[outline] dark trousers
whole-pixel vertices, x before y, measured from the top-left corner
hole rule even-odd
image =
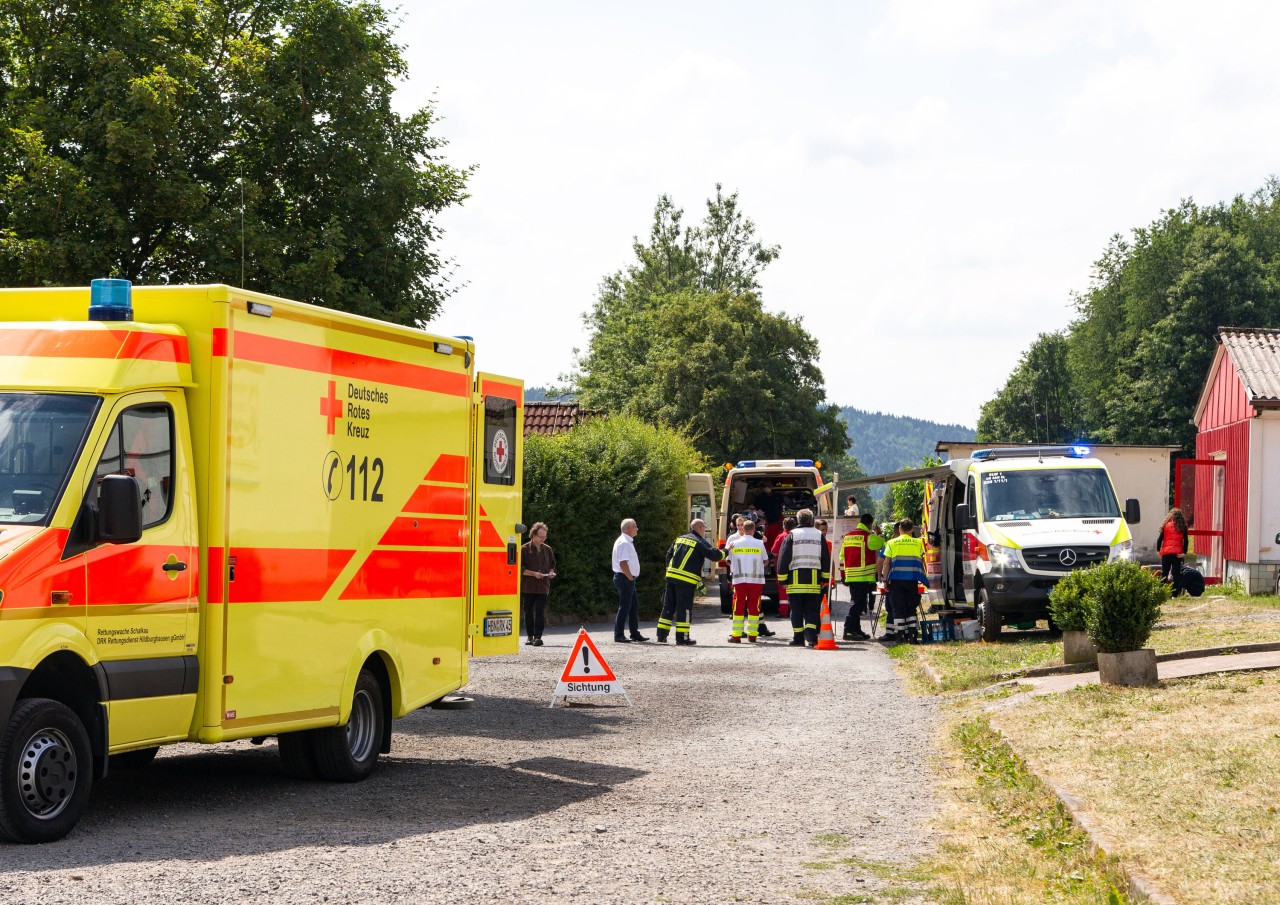
[[[638,598],[635,581],[626,577],[623,573],[618,572],[613,574],[613,581],[619,597],[618,611],[615,620],[615,638],[623,637],[628,624],[632,635],[638,634],[639,630],[638,621]]]
[[[818,636],[818,626],[822,596],[820,593],[801,593],[790,590],[789,597],[791,608],[790,616],[794,635],[799,635],[803,632],[804,639],[811,644],[816,644]]]
[[[844,623],[843,631],[847,634],[857,634],[861,631],[861,620],[863,616],[869,613],[874,599],[875,581],[860,581],[858,582],[849,582],[847,586],[850,592],[852,602]]]
[[[1161,561],[1161,579],[1172,580],[1172,597],[1178,597],[1182,591],[1182,573],[1184,562],[1183,557],[1173,554],[1162,554]]]
[[[899,631],[909,631],[915,629],[918,623],[918,611],[921,597],[916,580],[899,580],[888,581],[889,629]]]
[[[691,627],[691,614],[696,589],[693,584],[669,578],[666,582],[664,601],[657,628],[658,640],[665,640],[674,625],[678,638],[687,637]]]
[[[522,593],[521,598],[526,630],[526,637],[531,638],[541,638],[545,627],[545,610],[548,598],[548,594],[530,593]]]

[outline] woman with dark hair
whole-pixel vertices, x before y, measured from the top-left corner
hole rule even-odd
[[[1176,598],[1182,593],[1183,581],[1182,577],[1184,558],[1188,549],[1188,525],[1181,509],[1175,507],[1169,512],[1161,526],[1156,545],[1161,557],[1161,578],[1167,580],[1172,580],[1172,596]]]

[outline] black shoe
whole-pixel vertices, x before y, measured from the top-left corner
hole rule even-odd
[[[788,646],[802,647],[806,645],[803,639],[793,639]]]
[[[624,636],[615,636],[614,641],[616,643],[630,643],[630,639]]]
[[[842,640],[847,641],[851,641],[855,640],[855,635],[851,631],[847,631],[843,633]]]
[[[859,632],[854,633],[853,639],[857,641],[864,641],[871,640],[871,636],[864,632],[859,631]]]
[[[759,636],[764,637],[771,637],[776,635],[776,632],[769,629],[765,625],[761,624],[759,627]]]
[[[534,637],[531,636],[527,638],[525,643],[528,645],[533,645],[535,640]]]
[[[651,639],[638,633],[635,633],[630,636],[630,640],[634,642],[647,642]]]
[[[533,646],[543,646],[543,641],[541,637],[536,637],[529,642]]]
[[[656,643],[663,644],[667,643],[667,638],[664,634],[659,633],[655,639]]]
[[[696,640],[689,638],[682,639],[677,637],[676,644],[682,646],[692,646],[697,644]]]

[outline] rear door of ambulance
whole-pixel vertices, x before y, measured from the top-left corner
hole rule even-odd
[[[469,589],[471,654],[478,656],[518,653],[520,552],[521,538],[515,529],[521,518],[522,491],[523,381],[489,374],[477,373],[473,437],[471,513],[471,584]]]

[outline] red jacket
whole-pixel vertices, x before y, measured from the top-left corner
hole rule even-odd
[[[1157,545],[1162,556],[1167,555],[1184,556],[1188,548],[1188,542],[1187,535],[1177,529],[1172,522],[1167,522],[1161,527]]]

